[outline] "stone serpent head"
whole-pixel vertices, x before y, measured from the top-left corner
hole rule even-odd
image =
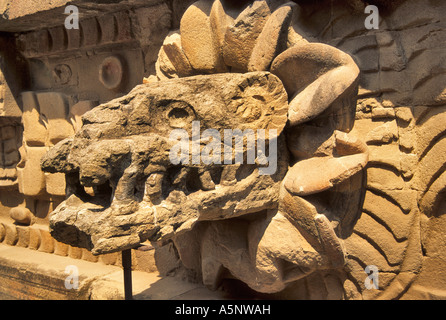
[[[287,95],[279,79],[268,73],[257,72],[248,74],[225,74],[210,76],[200,76],[138,86],[127,96],[97,107],[83,116],[84,125],[74,138],[60,142],[42,161],[43,169],[49,172],[64,172],[67,177],[68,199],[52,214],[51,221],[54,236],[72,244],[87,247],[97,254],[107,253],[133,247],[143,241],[168,237],[182,230],[189,230],[196,221],[220,219],[239,216],[277,206],[278,187],[288,167],[288,154],[281,152],[274,160],[274,171],[269,174],[258,173],[263,167],[258,160],[248,162],[247,138],[251,128],[274,132],[279,138],[276,142],[282,149],[286,146],[282,134],[287,120]],[[193,159],[193,124],[198,125],[199,139],[197,143],[199,163]],[[224,159],[224,149],[228,150],[228,129],[235,129],[230,138],[230,159]],[[204,152],[213,144],[210,155],[219,160],[203,162]],[[238,160],[235,150],[237,140],[245,144]],[[173,151],[179,148],[188,151],[185,159],[180,159],[182,154]],[[177,132],[186,134],[186,141],[176,139]],[[214,129],[209,137],[205,129]],[[237,129],[245,136],[237,137]],[[270,139],[265,139],[266,147]]]

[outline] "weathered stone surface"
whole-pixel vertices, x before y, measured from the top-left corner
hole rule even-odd
[[[223,54],[223,50],[226,32],[229,27],[231,26],[234,21],[234,19],[231,14],[233,11],[228,5],[226,1],[215,0],[213,3],[211,11],[210,16],[211,29],[214,36],[217,41],[220,56],[224,55]]]
[[[271,14],[258,38],[255,46],[251,54],[248,66],[248,71],[254,71],[269,70],[271,64],[276,56],[284,50],[286,49],[286,37],[290,25],[293,12],[294,3],[290,3],[280,7]]]
[[[284,289],[286,284],[304,277],[327,262],[320,254],[317,249],[309,243],[287,218],[280,214],[270,213],[263,218],[252,222],[246,221],[225,221],[211,223],[204,234],[201,241],[207,254],[202,261],[203,276],[205,284],[214,288],[219,284],[214,282],[220,278],[215,274],[223,268],[230,270],[233,275],[245,281],[250,287],[258,291],[267,293],[280,291]],[[280,274],[282,270],[277,265],[281,263],[289,263],[291,268]]]
[[[40,159],[46,154],[47,150],[45,147],[23,147],[25,151],[23,154],[26,160],[26,162],[23,167],[19,166],[17,169],[18,178],[19,182],[19,191],[23,194],[30,196],[37,196],[42,195],[45,191],[45,176],[40,167]]]
[[[71,107],[70,110],[69,114],[74,128],[74,132],[76,132],[80,130],[82,126],[82,121],[81,117],[87,112],[94,108],[94,107],[98,105],[98,101],[81,101]]]
[[[278,78],[268,73],[232,74],[169,80],[164,79],[190,75],[186,60],[197,73],[222,72],[227,66],[238,72],[248,71],[250,59],[254,70],[268,70],[272,61],[287,45],[286,37],[294,6],[283,1],[256,1],[251,4],[230,6],[227,2],[200,2],[189,8],[181,21],[180,34],[171,34],[160,51],[157,67],[159,82],[148,81],[146,86],[138,87],[128,96],[100,106],[84,115],[83,126],[74,139],[61,142],[43,159],[42,166],[48,172],[64,172],[67,176],[68,198],[53,214],[50,220],[55,238],[91,249],[96,255],[135,247],[144,239],[161,240],[173,239],[184,262],[201,275],[205,284],[217,288],[226,269],[256,290],[263,292],[276,292],[316,271],[342,268],[345,262],[345,250],[334,229],[337,220],[354,221],[361,192],[359,184],[367,159],[367,150],[348,136],[338,135],[330,139],[335,129],[348,130],[353,104],[343,102],[353,98],[357,69],[349,57],[326,45],[320,58],[310,54],[317,46],[303,45],[308,54],[309,69],[319,69],[293,90],[298,91],[323,77],[318,84],[329,97],[318,102],[316,113],[297,120],[288,116],[288,102],[299,104],[286,91],[303,72]],[[309,193],[333,192],[333,200],[343,213],[339,216],[335,210],[322,210],[321,199],[316,196],[308,201],[288,192],[283,181],[291,160],[293,169],[305,164],[305,160],[294,164],[298,159],[288,159],[283,132],[287,121],[291,119],[291,134],[298,124],[321,116],[321,121],[325,131],[319,134],[330,158],[321,161],[349,163],[344,172],[304,177],[303,185],[308,184],[314,189]],[[227,129],[240,129],[249,140],[249,130],[276,130],[278,155],[275,171],[268,175],[261,175],[260,159],[253,165],[235,164],[234,153],[223,165],[221,152],[229,142],[216,139]],[[202,228],[204,222],[222,229],[226,219],[237,219],[253,222],[250,228],[222,234],[222,238],[215,243]],[[201,127],[208,129],[199,149],[187,139],[175,144],[175,138],[166,138],[176,129],[182,129],[181,133],[194,138]],[[230,263],[235,258],[220,249],[243,244],[238,240],[248,235],[243,251],[243,261],[238,264]],[[302,155],[311,161],[320,148],[315,140],[305,139],[295,145],[304,146]],[[176,151],[188,149],[181,166],[173,166],[170,152],[174,147]],[[213,155],[212,163],[197,163],[189,147],[203,155]],[[188,250],[188,237],[195,234],[200,244],[200,250]],[[288,60],[295,69],[301,64],[297,54]],[[279,229],[283,231],[284,240],[279,243],[273,242]],[[322,186],[310,179],[319,177],[331,182]],[[336,74],[326,75],[330,70],[346,75],[338,84]],[[249,149],[245,149],[245,160],[254,159]],[[306,210],[300,210],[299,199],[306,204]],[[270,144],[270,157],[276,147]],[[199,21],[199,29],[190,21]],[[216,249],[203,250],[206,245]],[[289,241],[297,246],[285,245]]]
[[[157,76],[161,79],[178,77],[178,76],[182,77],[194,74],[194,72],[190,63],[182,48],[181,39],[181,35],[177,32],[171,32],[165,40],[160,50],[157,62]]]
[[[191,138],[195,135],[191,120],[196,121],[202,129],[217,128],[222,140],[217,147],[224,151],[224,129],[239,129],[243,131],[250,128],[269,130],[275,130],[279,136],[285,126],[287,118],[287,96],[279,80],[269,73],[249,73],[245,75],[237,74],[226,74],[177,79],[137,87],[130,95],[98,107],[83,116],[84,126],[73,141],[66,140],[57,145],[42,161],[43,170],[53,173],[57,171],[67,173],[69,190],[73,193],[53,214],[50,220],[55,237],[71,244],[89,248],[98,254],[116,251],[137,246],[144,238],[172,237],[176,232],[189,230],[197,220],[214,220],[227,216],[235,217],[271,207],[282,175],[287,165],[286,154],[279,155],[276,171],[270,176],[259,176],[257,165],[244,163],[235,177],[237,181],[235,185],[210,188],[219,170],[221,157],[214,163],[204,167],[201,180],[204,184],[195,189],[190,183],[195,179],[194,154],[189,154],[190,162],[179,172],[171,163],[169,151],[178,142],[168,137],[173,129],[184,128]],[[146,193],[145,181],[155,174],[160,174],[161,180],[154,179],[162,192]],[[103,200],[93,203],[89,202],[83,187],[94,187],[95,197]],[[222,83],[226,83],[224,91],[216,90]],[[239,195],[242,191],[245,200],[240,202]],[[102,212],[100,216],[93,214],[92,210]],[[200,94],[196,94],[196,88],[200,88]],[[195,166],[204,166],[201,161]]]
[[[46,229],[48,211],[56,208],[53,221],[59,221],[53,232],[65,241],[95,248],[95,254],[139,246],[144,239],[161,240],[155,245],[157,268],[164,274],[202,280],[208,287],[229,289],[234,277],[258,292],[275,293],[269,297],[291,299],[441,299],[446,297],[441,278],[444,273],[444,198],[446,181],[444,171],[444,42],[443,2],[430,0],[374,1],[380,11],[379,30],[365,29],[365,1],[297,1],[298,5],[279,0],[255,1],[199,1],[180,19],[192,1],[116,1],[94,3],[87,1],[40,3],[25,9],[21,1],[0,3],[0,29],[17,34],[2,34],[0,41],[0,139],[0,241],[13,246],[109,264],[120,264],[117,252],[100,257],[54,240]],[[264,166],[258,161],[255,165],[194,163],[173,165],[168,150],[194,147],[190,141],[168,138],[173,129],[184,129],[190,137],[193,129],[204,131],[200,151],[210,157],[225,145],[213,141],[226,127],[245,129],[278,128],[278,172],[274,177],[257,175]],[[80,6],[81,30],[63,30],[64,8],[68,3]],[[251,74],[203,78],[189,76],[220,72],[245,72],[253,70],[274,72],[260,80]],[[379,289],[366,289],[364,266],[375,265],[379,271]],[[101,279],[90,292],[90,297],[116,297],[119,291],[100,292],[100,287],[113,280]],[[39,150],[47,149],[59,141],[42,162],[48,172],[38,177]],[[27,207],[34,225],[26,226],[18,211]],[[144,270],[155,270],[155,265],[141,267],[138,263],[154,264],[153,259],[140,259],[133,265]],[[126,94],[144,79],[149,84]],[[183,42],[194,62],[195,71],[184,50]],[[232,78],[247,77],[241,86]],[[106,73],[110,66],[118,66],[117,72]],[[162,99],[149,99],[147,91]],[[66,180],[67,201],[63,201]],[[163,42],[170,28],[174,30]],[[357,93],[360,99],[355,111]]]
[[[46,172],[45,177],[45,184],[46,192],[51,195],[56,196],[65,197],[66,193],[66,189],[65,176],[66,175],[58,173],[54,174],[47,174]]]
[[[30,225],[32,221],[32,214],[30,210],[26,208],[22,207],[19,207],[11,209],[10,214],[11,218],[17,222],[17,223],[25,225]]]
[[[181,24],[180,28],[181,34],[181,45],[191,65],[197,72],[208,73],[224,72],[226,69],[221,52],[219,42],[212,30],[211,18],[212,2],[204,0],[195,3],[188,8],[181,20]]]
[[[225,34],[225,39],[223,49],[223,57],[226,65],[232,67],[233,71],[247,72],[249,61],[255,46],[257,38],[259,37],[271,13],[270,9],[266,1],[255,1],[241,12],[239,16],[234,21]]]
[[[23,132],[23,146],[20,147],[21,155],[21,159],[18,168],[18,178],[19,188],[22,193],[28,196],[43,196],[45,193],[56,196],[65,196],[65,179],[63,175],[59,174],[54,175],[48,174],[44,175],[40,168],[40,161],[47,148],[74,134],[75,130],[76,122],[72,123],[69,120],[69,111],[68,98],[65,94],[54,92],[35,93],[33,92],[26,92],[22,94],[24,106],[23,119],[24,134]],[[74,120],[79,122],[79,115],[87,110],[82,110],[81,103],[72,110],[78,115],[74,115]],[[81,126],[78,122],[76,126]]]
[[[0,152],[2,153],[2,157],[0,161],[0,187],[5,191],[17,189],[18,180],[17,179],[17,170],[16,168],[20,161],[19,149],[21,142],[22,132],[19,118],[8,118],[2,118],[0,122]]]
[[[56,93],[40,93],[36,95],[40,107],[40,111],[41,117],[47,121],[47,126],[49,143],[53,145],[64,139],[73,135],[74,131],[73,126],[67,121],[68,117],[68,104],[66,100],[63,95]]]
[[[6,79],[4,74],[5,66],[5,61],[4,57],[0,53],[0,116],[5,117],[20,117],[22,113],[18,104],[11,90],[11,88]],[[6,46],[6,43],[0,42],[0,46]]]
[[[285,186],[287,190],[294,194],[304,196],[327,190],[364,169],[367,163],[367,155],[354,155],[340,158],[315,158],[301,161],[297,164],[289,171],[288,176],[285,181]]]
[[[105,12],[113,12],[128,9],[134,6],[149,6],[158,4],[161,1],[153,0],[142,0],[132,1],[130,5],[127,1],[118,0],[102,1],[77,0],[73,1],[67,0],[47,1],[49,0],[40,1],[32,0],[31,2],[23,0],[8,1],[3,1],[0,5],[0,30],[7,32],[16,32],[34,30],[47,26],[63,25],[67,16],[64,12],[67,5],[75,5],[84,8],[83,17],[87,18],[101,15]]]
[[[23,106],[23,115],[24,135],[24,139],[29,145],[40,146],[44,146],[46,142],[47,137],[47,133],[46,129],[42,123],[40,119],[40,113],[39,106],[36,99],[35,95],[31,92],[27,92],[22,94]]]
[[[292,47],[281,54],[275,59],[271,68],[271,72],[275,74],[282,80],[287,91],[292,100],[290,103],[290,124],[297,125],[313,119],[319,115],[341,95],[352,86],[353,86],[359,74],[359,70],[352,58],[346,54],[330,46],[322,44],[314,44],[310,44]]]

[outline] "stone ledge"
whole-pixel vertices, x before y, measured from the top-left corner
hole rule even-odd
[[[18,247],[12,247],[0,243],[0,300],[122,300],[124,296],[123,273],[120,267],[89,262],[45,253]],[[135,300],[224,300],[223,293],[210,291],[201,285],[181,281],[175,278],[168,277],[164,278],[155,273],[147,273],[135,270],[132,275],[133,283],[133,292]],[[65,280],[68,275],[65,271],[66,267],[73,265],[79,269],[79,290],[69,290],[65,288]]]
[[[136,0],[132,1],[122,0],[102,0],[98,1],[82,0],[44,0],[40,1],[34,0],[9,0],[5,1],[0,1],[0,31],[9,32],[29,31],[51,26],[63,25],[67,16],[64,12],[67,5],[77,5],[81,11],[79,15],[81,19],[87,18],[100,15],[106,12],[111,12],[141,6],[151,6],[164,2],[164,0]]]
[[[12,219],[0,217],[0,243],[11,246],[26,248],[44,253],[67,257],[77,260],[81,260],[113,266],[121,267],[121,261],[119,253],[115,253],[99,256],[93,256],[88,250],[79,248],[72,247],[57,241],[51,236],[48,225],[35,224],[30,226],[21,226],[12,222]],[[141,271],[147,273],[158,272],[155,260],[155,249],[152,247],[145,251],[136,250],[132,250],[132,260],[133,264],[132,268],[137,271]]]
[[[108,266],[45,253],[18,247],[12,247],[0,244],[0,295],[10,299],[41,300],[69,300],[73,299],[78,300],[88,299],[88,289],[92,282],[96,279],[120,270],[118,267]],[[65,279],[69,275],[65,273],[66,266],[75,265],[80,270],[79,281],[79,290],[67,290],[65,287]]]

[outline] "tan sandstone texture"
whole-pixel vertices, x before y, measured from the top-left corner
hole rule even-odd
[[[446,299],[446,180],[444,155],[446,151],[445,3],[426,0],[373,1],[379,11],[376,29],[367,28],[366,1],[354,0],[291,1],[281,0],[119,1],[42,1],[33,8],[22,1],[2,1],[0,7],[0,298],[63,299],[122,299],[121,251],[128,250],[132,253],[136,299],[210,298],[327,299],[331,300]],[[81,274],[81,289],[71,292],[62,286],[64,263],[90,269]],[[80,29],[64,29],[64,7],[74,3],[80,9]]]

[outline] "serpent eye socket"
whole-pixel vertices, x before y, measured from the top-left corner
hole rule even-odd
[[[166,111],[166,115],[169,122],[169,125],[173,128],[186,128],[190,127],[192,123],[195,119],[195,114],[193,108],[189,104],[180,101],[176,101],[169,104]]]

